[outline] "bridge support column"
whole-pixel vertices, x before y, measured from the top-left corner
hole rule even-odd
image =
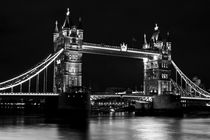
[[[144,58],[143,60],[144,70],[144,77],[143,81],[144,79],[143,84],[143,92],[145,96],[147,94],[146,87],[146,77],[147,75],[146,74],[147,70],[146,72],[147,68],[148,58]]]
[[[158,46],[160,54],[159,56],[155,56],[152,58],[146,58],[143,60],[144,64],[144,93],[147,95],[157,95],[168,94],[172,91],[171,84],[171,72],[170,68],[171,62],[170,46],[169,42],[164,42],[160,41],[157,43],[152,44],[155,46]]]
[[[86,112],[83,110],[89,110],[88,105],[90,101],[89,96],[82,86],[82,47],[83,35],[83,31],[79,25],[78,29],[76,26],[69,25],[71,24],[69,18],[69,11],[67,11],[66,18],[63,25],[61,30],[59,32],[57,27],[54,34],[54,48],[55,52],[61,49],[62,48],[64,49],[63,53],[55,60],[54,69],[54,92],[59,93],[58,109],[64,112],[62,113],[68,114],[67,112],[71,112],[70,114],[74,114],[72,112],[76,110],[80,112]]]
[[[172,91],[171,84],[171,80],[170,82],[171,76],[170,64],[171,66],[171,61],[163,58],[164,56],[162,53],[161,56],[152,58],[153,59],[145,59],[144,62],[144,91],[146,95],[157,95],[168,94]]]
[[[160,33],[157,24],[154,29],[155,31],[151,38],[151,42],[149,44],[145,41],[144,48],[146,49],[150,49],[152,51],[159,52],[159,55],[154,55],[153,57],[149,58],[149,57],[144,60],[144,89],[145,95],[153,95],[153,109],[156,110],[162,111],[169,110],[174,110],[178,109],[179,110],[181,106],[180,101],[180,97],[176,95],[173,95],[172,91],[171,74],[171,69],[170,71],[171,65],[171,42],[167,42],[169,41],[165,39],[161,42],[158,38]]]
[[[61,65],[59,69],[60,69],[60,74],[57,75],[56,80],[60,81],[57,84],[56,82],[57,90],[58,91],[62,93],[71,92],[71,89],[75,87],[82,87],[82,53],[79,51],[65,50],[63,54],[63,60],[59,60],[62,61]],[[58,80],[59,79],[61,80]]]

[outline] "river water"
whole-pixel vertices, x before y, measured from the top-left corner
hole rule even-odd
[[[137,117],[133,115],[127,115],[123,113],[118,114],[100,115],[95,115],[91,117],[86,120],[77,120],[59,121],[62,119],[58,119],[50,120],[44,116],[36,115],[23,115],[19,116],[15,115],[11,116],[0,116],[0,140],[210,140],[210,118],[207,117],[205,118],[196,117],[192,118],[188,117],[179,118],[167,117],[150,117],[146,116],[142,117]]]

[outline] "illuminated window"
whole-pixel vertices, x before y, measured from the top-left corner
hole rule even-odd
[[[151,67],[151,63],[149,63],[146,65],[147,69],[150,69]]]
[[[158,64],[157,61],[153,63],[153,68],[158,68]]]
[[[168,51],[162,50],[163,55],[164,54],[168,54]]]
[[[79,33],[78,36],[80,39],[83,39],[83,34],[81,33]]]
[[[171,51],[171,43],[169,42],[167,42],[167,46],[169,51]]]
[[[162,79],[168,79],[168,74],[162,74]]]
[[[168,68],[168,67],[167,63],[162,62],[162,68]]]

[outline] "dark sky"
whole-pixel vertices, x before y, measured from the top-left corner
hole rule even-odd
[[[82,17],[84,32],[84,41],[88,42],[109,44],[114,45],[118,45],[123,42],[127,42],[128,46],[132,44],[132,38],[136,38],[138,46],[135,48],[141,48],[143,41],[143,34],[146,33],[148,38],[150,37],[155,23],[159,25],[161,33],[169,31],[171,36],[172,46],[172,57],[175,62],[185,74],[191,78],[196,75],[203,81],[205,86],[210,88],[210,57],[209,53],[210,47],[209,43],[210,21],[210,7],[207,1],[197,1],[189,0],[185,1],[153,0],[123,2],[105,1],[87,1],[89,2],[65,0],[67,1],[30,1],[26,0],[12,1],[8,0],[0,4],[0,49],[0,62],[1,66],[0,73],[0,82],[17,75],[25,71],[33,66],[53,51],[52,34],[53,33],[55,20],[58,20],[59,25],[63,24],[66,12],[66,8],[70,7],[71,17],[76,24],[80,15]],[[142,78],[143,65],[139,60],[123,59],[113,57],[91,56],[90,55],[83,57],[89,61],[84,61],[87,67],[84,71],[89,82],[104,81],[100,83],[109,86],[132,86],[138,85],[142,81],[137,78]],[[99,75],[103,75],[100,80]],[[102,66],[101,62],[105,63]],[[117,83],[116,85],[112,83]]]

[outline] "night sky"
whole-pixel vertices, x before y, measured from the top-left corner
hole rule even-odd
[[[118,45],[123,42],[127,43],[130,48],[135,41],[135,48],[141,48],[143,41],[143,34],[146,33],[149,40],[156,22],[162,34],[169,31],[172,44],[172,58],[181,70],[191,79],[195,75],[199,77],[207,88],[210,88],[210,57],[209,53],[210,43],[209,45],[210,38],[209,34],[210,30],[210,7],[208,3],[204,1],[194,1],[190,0],[184,1],[171,1],[167,0],[155,1],[149,0],[133,2],[133,1],[128,2],[100,1],[67,1],[26,1],[21,0],[17,1],[12,1],[8,0],[0,4],[0,49],[0,62],[1,66],[0,73],[0,82],[18,75],[35,65],[48,55],[53,52],[53,47],[52,36],[54,29],[56,19],[61,27],[65,18],[66,9],[70,7],[70,16],[73,22],[77,25],[79,16],[82,18],[84,33],[84,42],[111,44],[109,45]],[[141,60],[129,59],[112,57],[85,55],[84,65],[85,83],[90,84],[96,88],[117,87],[129,87],[134,88],[136,85],[139,89],[142,82],[143,72],[143,65]]]

